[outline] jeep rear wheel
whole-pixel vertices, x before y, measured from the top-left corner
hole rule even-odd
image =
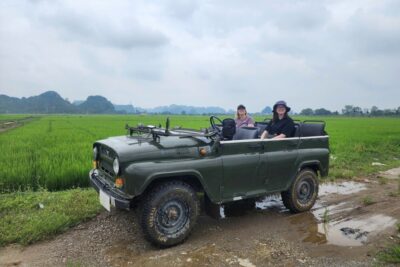
[[[282,199],[285,206],[287,208],[293,213],[297,213],[310,210],[313,206],[317,198],[318,194],[318,178],[314,170],[308,169],[304,169],[298,173],[295,179],[292,184],[288,190],[281,193]]]
[[[199,213],[199,201],[195,192],[190,185],[179,181],[172,181],[157,186],[150,192],[144,200],[143,204],[141,220],[141,225],[146,238],[154,244],[163,247],[169,247],[181,243],[189,236],[190,232],[195,224]]]

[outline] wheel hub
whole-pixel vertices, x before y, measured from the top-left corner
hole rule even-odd
[[[305,180],[301,181],[297,188],[297,194],[300,201],[301,202],[305,203],[306,202],[311,198],[313,194],[313,190],[311,182],[307,179],[303,179]]]
[[[301,190],[301,194],[306,195],[308,191],[308,190],[307,186],[303,185],[302,184]]]
[[[176,207],[173,207],[167,210],[167,215],[169,220],[176,220],[178,217],[178,209],[177,211]]]
[[[187,207],[182,201],[172,200],[167,202],[159,209],[157,217],[157,225],[161,231],[167,234],[171,234],[175,233],[181,229],[186,223],[188,219],[189,211]]]

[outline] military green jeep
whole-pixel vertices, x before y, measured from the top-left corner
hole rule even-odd
[[[327,176],[329,163],[329,138],[324,129],[326,123],[312,121],[296,122],[296,128],[292,137],[281,139],[259,139],[260,135],[266,126],[266,122],[257,122],[256,127],[235,129],[230,123],[232,119],[221,120],[214,116],[210,116],[210,128],[200,131],[178,128],[170,129],[168,118],[165,128],[161,127],[139,125],[135,127],[126,126],[127,135],[109,138],[95,142],[93,146],[93,167],[89,175],[92,186],[98,191],[101,204],[109,211],[113,207],[124,209],[130,209],[137,206],[140,216],[140,224],[147,239],[154,244],[163,247],[175,245],[182,242],[187,238],[195,224],[200,212],[200,206],[204,206],[206,213],[212,215],[216,207],[238,201],[257,198],[271,194],[280,193],[285,206],[293,213],[306,211],[312,208],[318,195],[318,174],[322,177]],[[199,205],[202,200],[205,205]]]

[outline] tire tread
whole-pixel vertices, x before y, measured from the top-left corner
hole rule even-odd
[[[190,185],[184,182],[177,180],[173,180],[171,181],[165,182],[158,185],[152,189],[150,191],[142,201],[141,209],[140,214],[140,225],[146,239],[155,245],[162,248],[167,247],[173,246],[181,243],[185,241],[189,236],[192,230],[196,223],[200,208],[200,204],[195,191]],[[195,212],[194,216],[195,220],[190,222],[190,227],[187,234],[181,238],[177,238],[177,242],[167,242],[162,243],[154,237],[148,224],[149,216],[153,207],[153,201],[170,191],[178,188],[184,190],[190,194],[194,202],[195,207],[193,212]]]
[[[313,170],[309,168],[305,168],[299,172],[291,185],[288,190],[281,192],[281,195],[284,206],[288,209],[293,213],[299,213],[307,210],[299,208],[295,205],[295,187],[297,182],[305,173],[310,172],[312,173],[313,178],[315,178],[316,182],[316,195],[318,195],[318,177],[314,170]],[[316,202],[314,201],[313,205]]]

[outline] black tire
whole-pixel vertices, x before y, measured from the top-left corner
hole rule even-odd
[[[184,241],[189,235],[196,222],[200,210],[198,197],[191,186],[181,181],[171,181],[159,185],[152,189],[142,202],[141,226],[147,240],[156,245],[162,247],[168,247],[176,245]]]
[[[291,212],[296,213],[302,212],[310,210],[313,206],[317,198],[319,185],[317,175],[314,170],[308,169],[302,169],[297,175],[295,179],[290,187],[287,191],[283,191],[281,194],[283,202],[286,208],[288,208]]]

